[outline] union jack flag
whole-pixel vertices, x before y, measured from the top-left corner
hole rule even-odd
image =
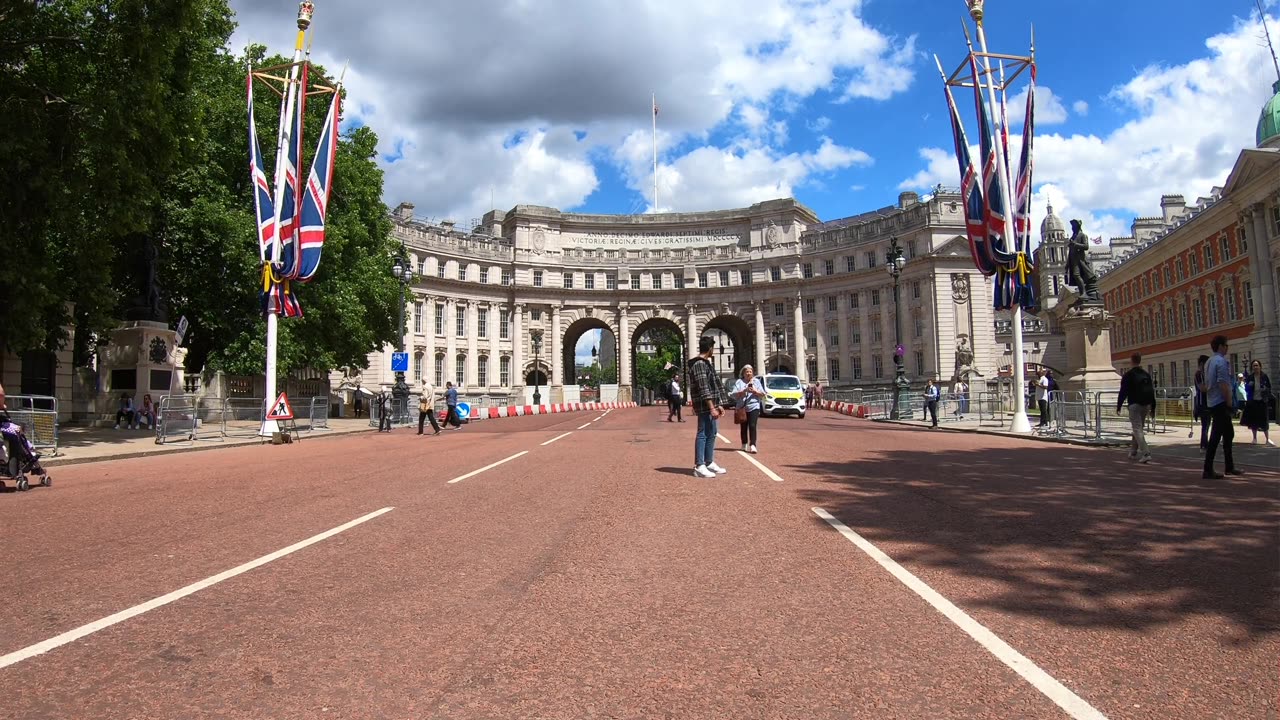
[[[325,122],[302,199],[298,248],[301,256],[296,277],[300,282],[308,282],[314,275],[320,262],[325,236],[325,222],[332,185],[333,172],[336,159],[340,110],[340,91],[335,91]]]
[[[272,246],[275,240],[276,222],[271,188],[266,176],[256,130],[253,96],[253,76],[251,70],[247,78],[249,139],[250,151],[250,165],[251,179],[254,189],[255,216],[260,254],[260,260],[264,263],[269,262]]]
[[[988,241],[987,245],[994,264],[1007,266],[1013,259],[1007,248],[1005,234],[1006,209],[1004,203],[1004,183],[998,168],[996,140],[992,132],[991,116],[982,95],[981,78],[975,59],[971,54],[970,63],[975,83],[975,99],[979,121],[980,141],[980,153],[983,158],[982,174]]]
[[[295,105],[294,114],[287,119],[285,127],[293,126],[286,136],[287,150],[283,158],[283,199],[279,210],[280,252],[278,259],[280,266],[280,276],[287,278],[296,277],[298,261],[298,246],[297,242],[299,201],[300,166],[303,110],[306,81],[306,66],[303,65],[303,78],[299,93],[300,99]]]
[[[950,113],[955,148],[962,180],[961,191],[964,202],[967,235],[972,256],[976,267],[986,276],[991,276],[996,270],[994,259],[988,249],[986,230],[985,208],[982,189],[978,181],[978,174],[969,151],[969,146],[956,102],[949,86],[944,83],[944,89]]]
[[[1030,220],[1033,167],[1034,103],[1036,76],[1036,67],[1033,63],[1030,68],[1030,83],[1028,90],[1022,137],[1023,141],[1016,182],[1015,215],[1016,251],[1029,253],[1031,224]]]

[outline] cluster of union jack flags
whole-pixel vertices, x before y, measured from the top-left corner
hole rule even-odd
[[[264,268],[264,279],[260,299],[264,315],[272,313],[286,317],[300,317],[303,311],[294,291],[294,283],[307,283],[314,277],[319,265],[325,236],[325,222],[330,194],[337,148],[341,93],[335,89],[310,171],[303,186],[299,171],[303,137],[303,123],[309,64],[303,63],[295,114],[286,120],[294,126],[287,150],[276,162],[283,162],[283,200],[279,208],[274,207],[273,190],[266,174],[256,131],[253,96],[253,74],[249,73],[247,81],[251,180],[254,186],[255,214],[260,255]],[[282,121],[280,129],[283,134],[285,126]]]
[[[961,178],[968,240],[976,267],[985,275],[994,278],[994,307],[1005,310],[1016,304],[1029,309],[1037,304],[1028,261],[1031,225],[1030,218],[1032,187],[1032,152],[1034,124],[1035,65],[1031,64],[1021,153],[1015,178],[1002,173],[997,157],[996,142],[1000,142],[1004,157],[1008,158],[1008,126],[1003,91],[1000,96],[1000,125],[994,128],[990,109],[984,98],[976,56],[969,56],[980,137],[979,144],[982,165],[980,171],[972,158],[958,108],[949,85],[944,84]],[[1006,238],[1005,186],[1013,188],[1014,238]],[[1011,162],[1003,165],[1012,172]]]

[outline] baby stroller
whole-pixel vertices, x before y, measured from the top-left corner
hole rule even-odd
[[[4,441],[0,445],[0,488],[5,477],[14,480],[17,490],[24,491],[30,488],[29,474],[38,477],[40,486],[51,486],[52,482],[51,478],[39,462],[40,455],[36,452],[20,426],[13,422],[7,412],[0,410],[0,434]]]

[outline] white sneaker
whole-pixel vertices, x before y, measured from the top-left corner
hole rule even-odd
[[[707,469],[717,474],[724,474],[728,471],[714,462],[707,465]]]
[[[757,447],[754,445],[750,445],[749,450],[750,453],[754,454],[758,453]]]
[[[699,465],[694,470],[694,474],[696,477],[711,478],[715,477],[716,475],[713,471],[709,470],[706,465]]]

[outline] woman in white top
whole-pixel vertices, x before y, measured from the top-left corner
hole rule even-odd
[[[753,367],[748,364],[741,369],[740,378],[733,387],[732,395],[737,402],[737,408],[742,408],[746,410],[746,420],[740,424],[740,434],[743,452],[758,453],[756,445],[758,437],[757,423],[762,410],[761,400],[765,395],[765,391],[759,378],[755,377]]]

